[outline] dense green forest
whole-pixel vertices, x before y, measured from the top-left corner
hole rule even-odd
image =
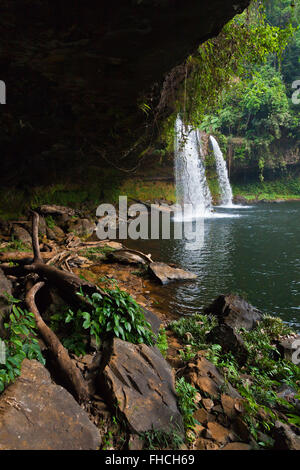
[[[262,16],[265,26],[265,32],[270,27],[268,34],[279,35],[293,27],[290,37],[281,43],[282,49],[266,54],[265,60],[261,61],[259,55],[251,62],[248,57],[243,64],[242,73],[233,77],[230,86],[223,91],[218,109],[206,114],[202,120],[201,128],[207,132],[216,134],[228,158],[232,159],[234,166],[254,168],[257,176],[263,181],[265,168],[270,168],[284,170],[287,165],[295,163],[299,160],[300,120],[300,105],[293,102],[292,97],[299,98],[297,91],[300,87],[295,82],[300,79],[300,31],[298,26],[300,18],[300,3],[287,0],[269,0],[264,3],[263,13],[258,21],[258,9],[257,2],[234,22],[241,22],[249,28],[255,29]]]

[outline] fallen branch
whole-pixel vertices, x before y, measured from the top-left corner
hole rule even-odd
[[[26,303],[28,308],[34,315],[37,327],[40,334],[45,343],[53,355],[62,375],[64,380],[71,386],[73,392],[80,403],[87,403],[90,398],[87,385],[80,371],[70,357],[67,351],[61,343],[54,332],[46,325],[39,312],[35,302],[35,297],[37,293],[45,284],[44,282],[39,282],[29,289],[26,295]]]

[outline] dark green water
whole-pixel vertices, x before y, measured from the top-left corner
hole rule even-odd
[[[228,217],[206,219],[204,229],[204,245],[201,250],[193,251],[186,250],[186,243],[182,240],[141,240],[129,243],[134,247],[152,255],[153,259],[157,261],[171,262],[198,275],[197,281],[172,283],[162,288],[165,303],[170,311],[180,314],[192,314],[198,312],[221,293],[237,292],[242,294],[251,303],[264,312],[278,316],[300,328],[300,202],[288,202],[286,203],[262,204],[243,209],[217,209],[218,213],[223,213]]]

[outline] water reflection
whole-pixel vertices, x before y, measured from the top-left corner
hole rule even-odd
[[[199,311],[221,293],[232,292],[239,292],[246,296],[249,301],[265,312],[281,316],[284,320],[294,323],[300,328],[300,228],[299,222],[300,210],[300,202],[272,205],[268,204],[255,206],[248,210],[231,210],[217,209],[220,216],[204,220],[204,238],[199,249],[191,250],[187,249],[189,240],[160,240],[136,241],[133,246],[152,254],[153,259],[176,264],[185,269],[195,272],[199,277],[196,281],[169,284],[162,289],[163,301],[169,309],[180,314],[190,314]]]

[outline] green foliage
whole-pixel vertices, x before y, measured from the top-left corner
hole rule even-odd
[[[20,374],[21,366],[24,358],[39,360],[42,364],[45,364],[36,336],[36,325],[34,315],[26,310],[22,310],[17,304],[21,302],[11,296],[7,296],[11,306],[11,311],[8,322],[4,324],[5,328],[7,331],[7,337],[4,341],[6,352],[6,360],[5,364],[0,364],[0,392],[2,392],[7,385],[15,380]]]
[[[197,422],[193,416],[193,415],[197,408],[194,401],[197,393],[197,391],[192,385],[185,381],[184,377],[182,377],[176,381],[176,391],[178,400],[178,404],[183,418],[184,425],[186,430],[193,429]]]
[[[53,229],[56,225],[55,221],[51,215],[49,217],[48,215],[45,219],[47,226],[51,229]]]
[[[189,72],[189,77],[184,85],[183,98],[183,108],[185,120],[197,126],[201,125],[205,114],[217,108],[221,103],[223,93],[231,89],[237,77],[244,75],[248,70],[250,65],[265,62],[270,54],[277,54],[281,56],[296,29],[289,23],[284,27],[273,26],[268,22],[263,9],[259,6],[259,2],[254,2],[248,12],[239,15],[227,24],[218,36],[206,42],[199,47],[197,54],[189,58],[187,65]],[[213,129],[217,129],[217,118],[213,117],[210,123]]]
[[[157,337],[156,347],[157,346],[164,358],[166,356],[168,348],[168,344],[166,332],[164,328],[161,328]]]
[[[297,411],[294,405],[277,396],[277,391],[280,385],[285,384],[299,391],[300,372],[299,367],[288,361],[280,359],[274,343],[279,337],[290,334],[292,330],[278,318],[265,316],[255,329],[248,331],[243,328],[240,332],[249,354],[242,371],[248,379],[246,381],[241,374],[240,367],[233,353],[222,354],[222,348],[218,345],[209,346],[208,359],[221,369],[227,381],[237,388],[242,397],[246,399],[244,406],[246,413],[244,418],[249,426],[254,438],[258,440],[258,431],[269,432],[277,419],[276,410],[281,409],[289,412],[292,420]]]
[[[143,450],[169,449],[176,450],[180,448],[183,443],[183,440],[179,432],[171,429],[170,431],[164,431],[156,429],[152,429],[154,430],[144,432],[140,434],[140,438],[144,441],[144,445]]]
[[[169,328],[185,343],[194,346],[199,349],[206,343],[206,336],[217,324],[216,317],[212,316],[196,314],[197,315],[183,317],[170,323]]]
[[[108,295],[103,295],[100,293],[95,293],[90,296],[85,295],[81,292],[78,293],[91,308],[87,311],[78,310],[76,313],[69,309],[66,316],[62,313],[55,314],[51,318],[53,327],[57,330],[66,325],[63,341],[64,346],[78,355],[86,354],[86,346],[89,337],[93,338],[97,348],[106,339],[114,336],[119,337],[124,340],[135,344],[142,343],[153,345],[155,337],[151,329],[151,325],[146,321],[143,313],[140,307],[130,295],[118,287],[115,280],[110,279],[106,282],[113,284],[113,288],[109,287],[102,289]]]
[[[30,248],[28,247],[21,241],[12,237],[12,241],[10,242],[4,247],[0,249],[0,252],[4,252],[17,251],[27,252],[30,251]]]
[[[250,201],[254,199],[260,200],[263,199],[267,200],[282,199],[300,198],[300,178],[292,175],[286,174],[285,177],[282,177],[273,181],[266,181],[266,180],[261,183],[257,182],[252,182],[244,185],[238,184],[232,184],[234,195],[241,195]]]
[[[99,259],[97,256],[97,254],[107,255],[108,254],[116,250],[112,247],[107,245],[102,246],[104,247],[93,247],[86,250],[81,250],[80,253],[82,255],[93,261]]]
[[[226,394],[228,384],[233,385],[245,400],[244,404],[245,412],[243,418],[249,427],[252,435],[259,445],[266,447],[272,446],[272,440],[265,442],[259,441],[259,431],[269,434],[278,416],[278,410],[283,411],[291,423],[298,425],[299,421],[297,417],[299,413],[295,405],[278,396],[279,387],[284,384],[292,388],[299,396],[300,368],[291,362],[281,359],[275,345],[278,339],[292,333],[292,329],[279,318],[265,315],[260,323],[251,332],[241,328],[239,332],[248,351],[248,357],[242,368],[233,352],[225,353],[219,344],[208,344],[205,332],[215,326],[216,321],[207,317],[205,321],[199,320],[199,316],[183,318],[170,324],[173,331],[182,341],[192,343],[180,354],[183,360],[191,360],[198,349],[206,349],[206,358],[219,368],[223,375],[225,380],[223,388]],[[193,393],[188,391],[189,386],[182,383],[180,395],[185,396],[188,402],[182,406],[189,410],[187,419],[188,427],[193,427],[193,421],[189,422],[189,416],[193,416]],[[186,334],[193,332],[193,338]]]

